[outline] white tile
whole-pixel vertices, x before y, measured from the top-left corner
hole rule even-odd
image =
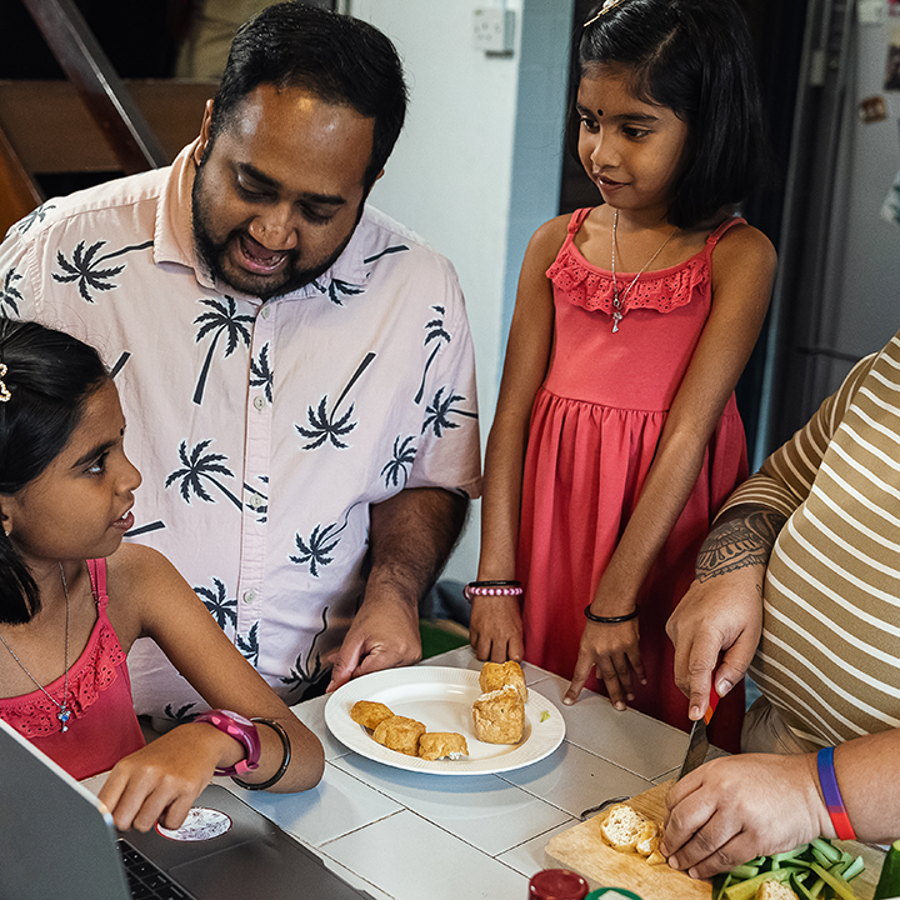
[[[565,741],[562,746],[548,758],[525,768],[500,775],[502,779],[507,780],[574,817],[578,817],[583,810],[613,797],[630,797],[652,787],[652,782]]]
[[[330,760],[351,752],[345,745],[332,735],[325,722],[324,711],[330,695],[326,695],[302,702],[291,707],[291,711],[312,731],[318,736],[323,746],[326,760]]]
[[[391,900],[420,900],[431,897],[464,898],[468,900],[516,900],[527,897],[528,877],[493,859],[411,812],[406,810],[328,844],[321,850],[322,854],[342,864],[366,881],[378,885]]]
[[[545,848],[552,838],[578,824],[580,820],[570,817],[564,824],[541,834],[497,857],[497,859],[513,868],[529,878],[540,870],[547,867]]]
[[[564,690],[554,695],[549,689],[552,682],[542,682],[549,692],[545,694],[561,711],[566,723],[566,740],[623,767],[648,780],[652,780],[680,764],[687,749],[689,738],[687,733],[630,709],[618,711],[609,703],[608,699],[597,694],[584,692],[573,706],[565,706],[561,703]]]
[[[444,776],[394,769],[354,754],[336,761],[335,765],[388,795],[402,805],[491,856],[499,854],[539,833],[555,827],[568,818],[567,814],[540,799],[532,793],[510,788],[510,784],[494,775],[458,776]]]
[[[234,790],[238,796],[303,843],[317,849],[324,843],[395,813],[401,808],[398,803],[328,763],[322,780],[316,788],[302,793],[280,794]]]

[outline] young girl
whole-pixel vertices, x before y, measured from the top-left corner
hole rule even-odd
[[[33,323],[0,319],[0,646],[0,716],[77,778],[113,769],[99,795],[111,811],[118,827],[148,830],[159,820],[165,827],[179,827],[194,800],[215,773],[235,775],[247,787],[293,792],[315,786],[324,766],[322,746],[233,647],[195,594],[165,559],[149,548],[121,543],[133,520],[131,510],[140,476],[122,449],[125,424],[115,386],[95,351],[74,338]],[[132,705],[126,655],[136,638],[150,635],[213,709],[146,745]]]
[[[732,393],[760,331],[768,305],[775,264],[775,252],[766,237],[733,214],[733,205],[755,187],[766,157],[757,87],[746,26],[734,0],[608,0],[582,27],[573,56],[577,93],[570,112],[569,143],[600,193],[601,205],[549,221],[534,234],[524,258],[496,414],[487,448],[478,581],[466,587],[472,605],[471,640],[479,659],[519,659],[523,658],[573,680],[563,702],[572,704],[584,686],[605,690],[616,708],[634,707],[682,728],[689,727],[685,699],[673,682],[673,653],[665,634],[666,619],[691,582],[696,554],[717,509],[746,474],[745,436]],[[731,704],[722,701],[713,723],[718,744],[736,750],[743,699],[733,690]]]

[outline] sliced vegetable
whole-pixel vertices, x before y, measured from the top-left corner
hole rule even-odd
[[[848,882],[863,870],[864,864],[861,856],[855,857],[821,837],[812,842],[798,846],[793,850],[754,859],[713,880],[713,900],[755,900],[756,894],[763,882],[770,879],[788,884],[801,900],[857,900]],[[897,844],[898,877],[900,875],[900,840]],[[886,898],[897,894],[884,894]]]

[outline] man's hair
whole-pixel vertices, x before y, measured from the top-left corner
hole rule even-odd
[[[746,20],[734,0],[628,0],[602,14],[596,7],[584,26],[577,26],[572,56],[572,77],[566,136],[569,149],[578,160],[579,117],[574,104],[581,79],[609,71],[625,74],[637,99],[669,108],[688,125],[685,167],[676,180],[669,200],[668,221],[681,227],[693,227],[709,219],[723,206],[740,202],[763,183],[773,167],[764,123],[756,67]]]
[[[229,127],[245,98],[261,84],[303,88],[314,93],[326,102],[350,106],[363,116],[375,118],[372,154],[364,176],[364,187],[368,191],[387,161],[403,126],[407,101],[407,92],[400,59],[391,41],[377,29],[361,20],[290,0],[265,8],[241,27],[233,41],[224,74],[214,102],[210,131],[210,147],[219,133]]]

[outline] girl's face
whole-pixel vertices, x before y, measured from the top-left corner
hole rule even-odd
[[[124,534],[133,526],[134,518],[130,510],[134,503],[133,492],[141,482],[141,476],[125,455],[123,445],[125,423],[116,388],[110,379],[87,399],[80,423],[61,452],[39,476],[14,495],[0,498],[4,527],[11,531],[11,540],[29,562],[72,560],[108,556],[118,548]]]
[[[669,108],[650,104],[635,98],[626,75],[609,69],[596,69],[581,79],[575,106],[580,117],[579,155],[586,172],[599,189],[605,201],[613,208],[666,215],[671,187],[680,171],[688,135],[688,125]]]

